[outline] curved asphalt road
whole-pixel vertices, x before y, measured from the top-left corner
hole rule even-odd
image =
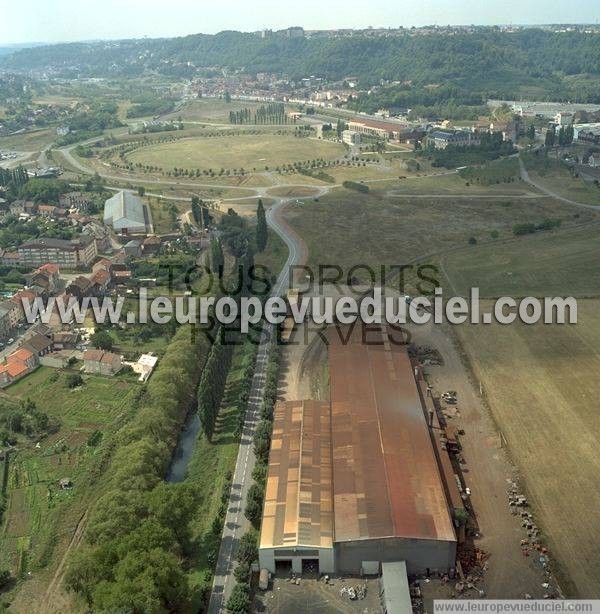
[[[255,430],[259,420],[259,413],[263,397],[270,341],[275,331],[274,325],[264,322],[262,332],[261,343],[258,351],[254,375],[231,488],[208,610],[208,614],[216,614],[226,611],[226,604],[235,583],[233,572],[236,564],[235,557],[241,536],[251,527],[244,514],[247,492],[253,481],[252,474],[255,464],[253,441]],[[287,203],[296,199],[279,199],[276,203],[267,210],[267,223],[282,239],[287,245],[289,252],[286,262],[278,277],[272,292],[272,296],[281,296],[290,282],[290,267],[301,262],[306,249],[300,238],[277,217]]]

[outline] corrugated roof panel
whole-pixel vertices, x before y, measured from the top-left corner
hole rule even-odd
[[[335,541],[342,541],[396,536],[454,541],[455,536],[421,401],[405,346],[393,345],[386,341],[385,329],[367,333],[367,343],[362,342],[364,334],[358,326],[349,334],[330,334],[329,353],[332,429],[334,514]]]
[[[293,401],[278,404],[275,408],[273,438],[271,449],[260,544],[261,548],[304,546],[333,548],[333,521],[331,449],[330,408],[329,402],[311,401]]]

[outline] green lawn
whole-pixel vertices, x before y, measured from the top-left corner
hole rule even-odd
[[[1,145],[3,149],[13,149],[19,151],[36,151],[40,150],[52,142],[56,139],[56,133],[54,129],[39,129],[37,130],[29,131],[21,134],[3,137],[1,140]]]
[[[7,394],[24,400],[30,398],[37,404],[38,408],[61,421],[63,428],[86,428],[87,424],[92,422],[99,425],[110,424],[127,408],[126,398],[133,387],[131,376],[122,375],[107,377],[84,375],[84,385],[70,390],[65,383],[66,372],[43,366],[5,390]]]
[[[171,114],[169,117],[175,119],[181,116],[184,121],[188,121],[212,123],[222,123],[229,124],[229,115],[230,111],[239,111],[247,108],[252,111],[264,104],[251,101],[241,101],[233,100],[227,104],[224,99],[206,98],[189,101],[183,108]]]
[[[265,267],[269,272],[270,275],[275,277],[278,275],[286,261],[289,252],[287,247],[281,238],[273,231],[269,228],[268,235],[267,249],[263,252],[255,255],[255,264]],[[262,276],[262,272],[259,274]]]
[[[578,202],[600,206],[600,188],[591,183],[572,176],[569,171],[568,167],[552,158],[547,158],[541,155],[528,154],[522,156],[525,165],[529,172],[532,179],[559,195],[565,198]]]
[[[166,234],[179,229],[178,218],[178,205],[172,201],[170,202],[164,199],[152,198],[152,196],[149,200],[153,226],[155,234]]]
[[[175,168],[194,169],[213,169],[216,173],[221,168],[229,169],[243,168],[247,171],[254,169],[261,170],[279,165],[318,158],[332,159],[344,154],[344,147],[340,144],[321,140],[266,133],[268,134],[210,137],[196,137],[180,139],[176,141],[140,148],[127,156],[131,162],[159,166],[165,169]]]

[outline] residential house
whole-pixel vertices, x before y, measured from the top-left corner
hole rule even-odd
[[[5,362],[0,367],[0,388],[6,387],[34,370],[39,364],[38,356],[26,348],[22,347],[9,355]]]
[[[60,269],[58,265],[53,263],[46,263],[39,267],[33,274],[33,279],[37,275],[44,275],[48,281],[48,288],[50,292],[54,292],[59,288],[60,284]]]
[[[98,254],[95,240],[85,235],[78,239],[66,240],[51,238],[38,238],[22,244],[18,247],[19,263],[31,267],[38,266],[48,263],[54,263],[67,268],[78,268],[88,266]]]
[[[23,305],[24,301],[32,306],[37,296],[35,293],[30,290],[25,289],[17,291],[10,299],[17,307],[19,312],[18,319],[19,322],[25,321],[26,317],[25,310]]]
[[[19,253],[14,251],[3,251],[1,258],[2,264],[9,266],[15,266],[19,264],[20,260]]]
[[[85,373],[91,373],[111,376],[116,374],[123,367],[123,361],[121,356],[113,353],[98,349],[87,349],[83,355]]]
[[[344,130],[342,133],[342,142],[347,145],[352,146],[360,145],[361,141],[361,137],[360,133],[352,130]]]
[[[43,204],[38,206],[38,214],[43,217],[55,219],[65,217],[66,215],[65,211],[58,207],[51,205]]]
[[[62,194],[59,199],[59,205],[65,209],[76,209],[80,212],[86,212],[90,209],[91,202],[85,195],[77,191]]]
[[[0,302],[0,337],[8,337],[12,331],[16,328],[19,322],[21,313],[17,304],[9,299]]]
[[[96,243],[98,253],[103,253],[109,251],[111,248],[110,234],[107,228],[95,220],[89,220],[82,228],[82,233],[93,238]]]
[[[112,261],[107,258],[102,258],[92,265],[92,271],[94,272],[98,270],[104,270],[110,273],[110,270],[112,265]]]
[[[161,245],[161,238],[157,236],[150,236],[143,240],[142,246],[143,254],[146,255],[157,255],[160,253]]]
[[[111,270],[111,281],[114,286],[122,285],[126,285],[130,283],[132,279],[132,272],[130,268],[124,264],[113,263]]]
[[[109,272],[103,269],[98,269],[93,272],[90,278],[91,286],[91,294],[98,296],[104,295],[108,287],[110,280],[110,276]]]
[[[481,141],[477,134],[464,130],[457,130],[455,131],[434,131],[429,134],[427,138],[427,142],[430,146],[432,143],[435,149],[445,149],[449,146],[462,147],[481,145]]]
[[[92,283],[90,279],[84,276],[79,275],[69,283],[65,290],[67,294],[69,294],[79,300],[86,296],[92,295]]]
[[[21,346],[25,348],[39,357],[43,356],[51,351],[53,343],[50,337],[40,333],[36,333],[28,338]]]
[[[75,349],[77,345],[79,339],[79,335],[74,332],[56,332],[52,334],[52,341],[54,350],[68,350]]]
[[[131,240],[124,245],[123,249],[126,256],[127,257],[137,258],[141,257],[142,253],[141,245],[139,241],[135,240]]]

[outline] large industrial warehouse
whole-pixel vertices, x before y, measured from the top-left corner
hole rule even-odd
[[[330,401],[291,401],[280,403],[276,407],[259,553],[261,567],[272,572],[290,570],[300,573],[307,566],[322,573],[379,573],[384,562],[405,561],[408,573],[414,574],[449,570],[455,565],[456,537],[420,394],[406,346],[388,342],[385,329],[370,333],[366,343],[360,326],[347,337],[331,330],[329,348]]]

